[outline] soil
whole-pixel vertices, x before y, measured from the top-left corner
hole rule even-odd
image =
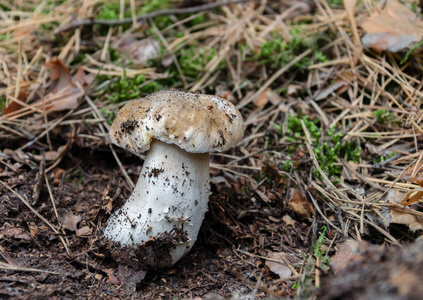
[[[190,253],[170,269],[150,270],[137,263],[133,251],[119,251],[101,236],[102,231],[110,214],[122,205],[131,192],[131,188],[126,183],[111,155],[104,151],[91,151],[73,146],[57,168],[47,174],[51,195],[45,182],[40,179],[40,170],[31,157],[9,158],[10,167],[0,172],[0,179],[21,196],[19,197],[4,185],[0,186],[1,203],[0,220],[1,254],[10,266],[15,266],[18,270],[1,269],[0,286],[0,298],[27,299],[71,299],[77,295],[84,298],[126,299],[130,296],[145,299],[179,299],[227,297],[231,296],[248,297],[289,296],[294,292],[289,285],[290,281],[276,285],[272,282],[280,277],[270,272],[261,256],[268,256],[268,252],[284,252],[294,264],[299,252],[307,253],[310,237],[309,224],[298,222],[293,226],[287,226],[281,219],[285,211],[283,202],[279,198],[278,210],[271,212],[263,202],[247,199],[244,194],[238,193],[239,183],[231,182],[231,188],[213,185],[208,211],[197,241]],[[141,166],[139,158],[121,152],[120,156],[135,182]],[[25,200],[46,220],[41,219],[25,205]],[[37,200],[35,195],[38,188],[40,193]],[[52,204],[53,198],[58,216]],[[47,223],[57,230],[56,234]],[[248,256],[242,252],[253,253]]]
[[[264,257],[269,257],[269,253],[284,253],[291,264],[299,263],[298,255],[309,253],[312,236],[311,223],[296,221],[292,226],[281,220],[283,215],[290,213],[282,199],[275,199],[272,205],[278,209],[270,211],[264,202],[246,198],[244,193],[238,193],[239,183],[231,182],[231,188],[212,185],[209,209],[200,232],[199,238],[191,252],[173,267],[161,270],[148,269],[138,263],[136,250],[120,249],[103,238],[101,233],[110,214],[123,203],[132,190],[119,173],[111,155],[103,151],[87,151],[73,146],[56,170],[47,174],[52,197],[46,184],[40,178],[39,170],[27,156],[8,160],[11,167],[1,171],[0,179],[20,195],[15,194],[4,185],[0,187],[1,202],[0,219],[1,255],[10,268],[2,268],[0,279],[0,297],[14,299],[72,299],[76,296],[94,299],[127,299],[132,296],[141,299],[219,299],[229,297],[244,299],[250,298],[291,297],[298,296],[293,288],[294,280],[278,281],[278,276],[269,270]],[[405,294],[417,300],[422,288],[415,282],[422,279],[419,271],[422,266],[421,250],[423,245],[421,240],[408,250],[378,248],[369,255],[363,254],[364,259],[348,267],[335,276],[331,271],[323,272],[323,287],[319,291],[311,286],[305,287],[309,295],[317,293],[321,299],[369,299],[376,295],[384,295],[393,299],[402,298]],[[120,156],[135,181],[140,168],[139,159],[121,152]],[[39,217],[24,204],[26,200],[44,220]],[[48,225],[58,229],[56,234]],[[36,200],[36,186],[40,192]],[[58,217],[52,204],[53,197]],[[58,220],[63,225],[59,229]]]

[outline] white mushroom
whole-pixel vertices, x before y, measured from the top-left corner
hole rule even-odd
[[[173,90],[157,92],[141,99],[129,102],[120,110],[110,130],[111,142],[136,154],[148,151],[139,179],[132,194],[125,204],[111,216],[104,231],[104,236],[124,246],[141,247],[146,246],[148,255],[145,260],[146,264],[155,267],[170,267],[189,252],[195,242],[206,212],[209,194],[209,151],[223,151],[237,144],[243,137],[243,122],[241,114],[231,103],[224,99],[216,96],[189,93]]]

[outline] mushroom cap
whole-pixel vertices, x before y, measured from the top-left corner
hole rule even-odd
[[[113,143],[133,153],[142,153],[149,150],[151,142],[156,139],[169,144],[175,144],[186,151],[194,153],[204,153],[214,151],[224,151],[234,146],[242,139],[244,132],[242,116],[235,106],[227,100],[217,96],[192,93],[175,90],[162,90],[140,99],[129,102],[121,108],[110,129],[110,136]]]

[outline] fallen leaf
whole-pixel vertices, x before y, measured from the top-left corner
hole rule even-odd
[[[393,52],[397,52],[411,47],[422,39],[423,35],[423,23],[422,19],[409,9],[398,1],[391,0],[386,2],[386,5],[380,13],[378,9],[360,25],[366,33],[362,39],[363,46],[367,48],[371,48],[377,51],[385,50]]]
[[[120,285],[121,283],[121,282],[117,277],[112,274],[110,274],[108,279],[110,283],[116,285]]]
[[[50,75],[50,91],[47,98],[52,100],[47,107],[47,111],[58,111],[68,109],[73,109],[77,107],[79,97],[80,97],[85,93],[75,82],[72,78],[72,76],[69,71],[65,64],[59,59],[55,58],[49,62],[45,63],[45,67],[51,70]],[[82,79],[80,73],[77,78],[80,82]]]
[[[132,36],[128,36],[120,40],[118,44],[114,48],[118,51],[122,53],[126,53],[131,60],[132,60],[134,64],[140,64],[144,65],[151,59],[157,57],[160,53],[160,45],[158,41],[153,38],[149,38],[138,40]]]
[[[57,186],[58,185],[60,184],[62,177],[62,175],[66,173],[65,169],[59,168],[58,167],[53,170],[54,179],[53,180],[53,184]]]
[[[220,93],[217,93],[217,95],[233,103],[235,103],[236,99],[235,98],[230,90],[226,90]]]
[[[89,227],[89,226],[85,226],[81,228],[77,230],[76,229],[76,234],[81,237],[85,237],[90,236],[92,232],[92,228]]]
[[[75,82],[77,82],[80,86],[85,87],[92,84],[93,81],[95,80],[96,76],[95,74],[90,74],[92,73],[86,74],[84,71],[84,70],[81,65],[78,67],[77,73],[75,74],[73,78]]]
[[[58,218],[60,223],[62,223],[65,228],[71,231],[75,231],[79,228],[77,228],[78,223],[82,220],[82,217],[78,215],[76,215],[71,212],[67,212],[63,213],[59,213]]]
[[[264,107],[268,102],[268,97],[266,91],[262,93],[258,98],[254,99],[254,104],[259,107]]]
[[[271,101],[272,105],[277,106],[283,102],[284,101],[283,97],[281,97],[277,92],[273,92],[275,91],[269,89],[269,90],[266,91],[267,96],[270,103]]]
[[[387,201],[390,212],[390,224],[402,224],[408,226],[410,230],[414,232],[418,230],[423,230],[423,213],[404,206],[401,203],[402,199],[404,199],[404,193],[400,191],[396,190],[390,190],[387,195],[386,201]]]
[[[1,231],[0,232],[0,239],[9,238],[13,238],[13,239],[29,241],[31,240],[31,236],[22,228],[18,227],[11,227],[11,225],[7,223],[5,223],[5,224]]]
[[[8,106],[2,109],[4,115],[14,112],[18,110],[22,107],[22,105],[12,100],[8,105]],[[23,102],[25,102],[27,98],[28,95],[27,95],[26,91],[20,91],[18,96],[17,99]]]
[[[103,277],[101,274],[95,274],[94,277],[96,279],[99,281],[101,281]]]
[[[419,191],[415,192],[412,191],[407,194],[402,201],[401,204],[404,205],[404,206],[413,204],[419,201],[423,196],[423,191]],[[415,178],[413,177],[409,179],[421,187],[423,187],[423,180],[421,179]]]
[[[300,85],[290,84],[287,87],[287,92],[286,90],[287,95],[290,95],[291,96],[298,93],[300,90],[301,92],[302,87]]]
[[[310,217],[315,214],[312,204],[308,202],[306,198],[302,195],[301,191],[297,188],[291,188],[290,191],[290,195],[292,196],[288,204],[289,206],[300,219],[306,219]]]
[[[28,225],[30,232],[31,236],[34,237],[35,237],[38,232],[38,227],[34,224],[29,224],[29,227]]]
[[[294,226],[296,223],[297,222],[288,215],[284,215],[282,219],[288,226]]]
[[[267,260],[266,260],[265,264],[270,270],[272,272],[279,276],[280,278],[284,278],[288,277],[292,275],[292,271],[290,269],[286,264],[282,262],[278,262]],[[284,253],[275,253],[271,252],[270,254],[269,252],[269,257],[275,260],[283,261],[284,257]]]

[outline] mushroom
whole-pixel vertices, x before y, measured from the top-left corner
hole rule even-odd
[[[236,145],[242,138],[244,133],[242,116],[233,104],[221,97],[173,90],[163,90],[141,99],[131,101],[122,107],[112,125],[110,131],[110,138],[113,143],[135,154],[139,154],[148,150],[138,182],[126,203],[111,216],[103,236],[123,246],[144,247],[147,253],[144,263],[152,267],[168,267],[173,265],[189,252],[195,242],[207,209],[210,192],[209,185],[209,152],[226,150]]]

